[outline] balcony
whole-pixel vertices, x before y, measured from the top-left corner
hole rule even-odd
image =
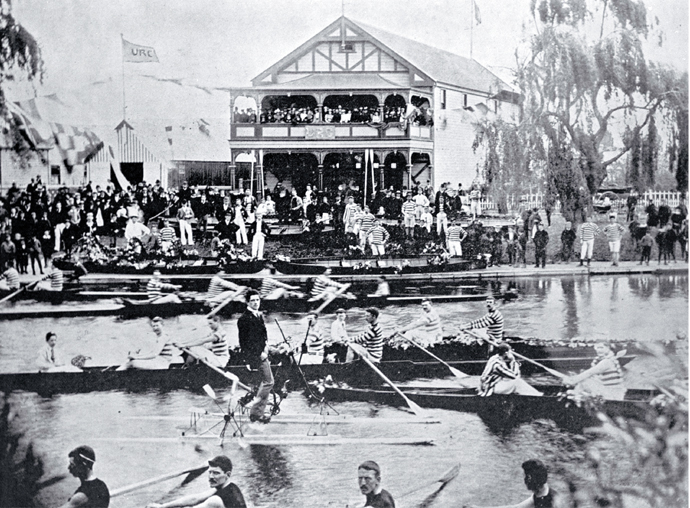
[[[383,128],[385,124],[381,124],[380,128],[365,124],[301,124],[297,125],[287,124],[259,124],[237,123],[231,125],[231,140],[297,140],[302,139],[310,141],[344,139],[342,140],[401,139],[420,139],[429,140],[433,139],[432,126],[423,126],[409,125],[403,129],[401,124],[388,124],[387,128]]]

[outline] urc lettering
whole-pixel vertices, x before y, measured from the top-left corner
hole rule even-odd
[[[147,49],[136,48],[132,48],[131,52],[132,52],[133,56],[140,56],[153,57],[153,50]]]

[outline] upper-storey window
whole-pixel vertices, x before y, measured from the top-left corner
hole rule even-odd
[[[441,109],[446,109],[447,97],[447,91],[444,89],[442,89],[441,92]]]

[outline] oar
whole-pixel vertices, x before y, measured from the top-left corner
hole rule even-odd
[[[445,487],[450,481],[457,477],[459,473],[461,466],[460,462],[444,472],[444,473],[439,479],[426,483],[411,490],[398,497],[401,499],[409,496],[414,493],[438,483],[440,484],[435,491],[438,491]]]
[[[380,377],[397,393],[404,399],[410,409],[418,416],[425,416],[425,411],[415,403],[408,398],[392,381],[381,372],[367,356],[367,353],[361,345],[353,343],[348,343],[348,345],[354,352],[358,354],[365,363]]]
[[[427,349],[422,346],[412,339],[407,337],[401,333],[396,333],[401,337],[420,349],[447,367],[455,377],[461,378],[472,377],[467,374],[451,366],[446,362],[437,356]]]
[[[314,312],[319,313],[325,309],[329,304],[339,296],[343,294],[352,284],[346,284],[328,298],[327,298],[325,302],[318,307]]]
[[[209,468],[208,463],[194,468],[187,468],[183,470],[165,474],[140,482],[136,483],[110,491],[110,498],[123,495],[136,490],[187,474],[188,476],[183,483],[188,483],[190,477],[193,479],[197,477]]]
[[[209,312],[205,317],[209,318],[213,316],[226,306],[238,296],[247,289],[244,287],[238,290],[225,299],[225,300]]]
[[[1,299],[0,300],[0,304],[4,303],[9,301],[19,294],[28,289],[36,286],[40,281],[36,281],[20,288],[9,295]]]
[[[210,363],[204,358],[197,355],[192,351],[188,348],[184,347],[179,348],[211,369],[223,376],[227,379],[232,383],[236,383],[238,387],[250,392],[253,391],[249,387],[239,381],[238,377],[231,373],[225,371],[215,366]]]

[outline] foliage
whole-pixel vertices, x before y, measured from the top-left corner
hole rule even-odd
[[[607,174],[607,169],[637,145],[639,149],[634,170],[647,180],[653,179],[658,157],[657,119],[662,118],[668,123],[674,120],[664,111],[681,109],[684,81],[674,70],[648,61],[644,53],[644,44],[651,32],[642,0],[532,0],[531,7],[537,32],[530,40],[526,56],[516,52],[517,62],[516,83],[522,95],[520,113],[514,124],[500,119],[480,125],[475,145],[483,144],[487,147],[486,179],[502,192],[507,180],[521,181],[523,174],[544,165],[543,182],[548,193],[557,195],[563,203],[567,219],[579,221]],[[610,146],[611,133],[626,132],[619,147]],[[684,133],[677,127],[673,132],[681,145]],[[502,172],[516,171],[515,176],[500,178]]]

